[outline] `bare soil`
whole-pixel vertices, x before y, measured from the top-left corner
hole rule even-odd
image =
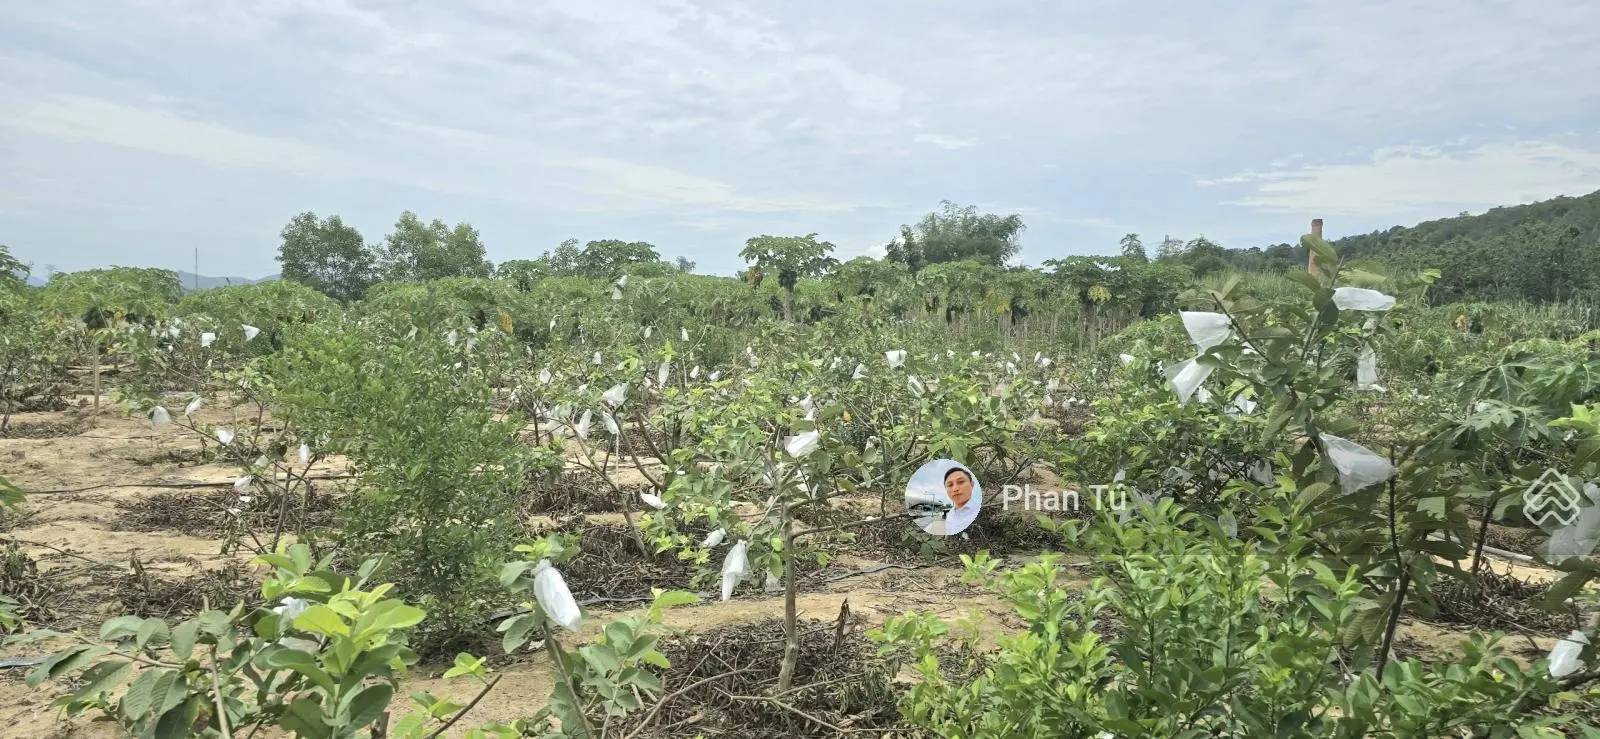
[[[105,398],[96,417],[80,397],[65,410],[17,414],[0,442],[0,473],[29,493],[25,511],[0,522],[0,539],[15,539],[14,549],[0,548],[0,592],[22,596],[31,621],[58,630],[93,629],[110,616],[126,613],[175,618],[212,606],[256,599],[261,571],[249,563],[250,549],[271,533],[270,509],[239,508],[231,485],[238,467],[215,460],[198,438],[171,427],[157,431],[144,419],[120,417]],[[895,519],[829,536],[824,544],[833,559],[824,566],[803,566],[799,614],[806,624],[800,683],[836,681],[792,696],[792,711],[740,700],[776,677],[775,625],[783,612],[783,596],[749,583],[731,600],[672,609],[665,620],[680,634],[662,643],[674,664],[664,677],[668,693],[716,674],[730,674],[663,708],[656,726],[693,723],[707,736],[834,736],[825,724],[892,735],[896,720],[885,677],[869,670],[863,634],[889,616],[922,609],[954,621],[976,610],[985,614],[981,647],[1022,624],[995,597],[961,583],[958,555],[984,549],[1016,560],[1050,548],[1053,538],[1029,517],[988,510],[965,536],[934,542],[904,519]],[[579,599],[645,595],[651,586],[695,589],[692,566],[670,555],[638,553],[619,510],[643,513],[636,494],[647,481],[638,469],[621,469],[609,476],[628,496],[620,497],[592,473],[569,471],[559,481],[531,483],[527,519],[535,529],[579,531],[585,551],[565,572]],[[63,718],[47,705],[63,686],[25,687],[22,667],[0,668],[0,736],[39,739],[118,736],[109,724]],[[496,635],[487,632],[483,654],[493,655],[502,681],[449,736],[461,736],[468,724],[525,717],[543,703],[551,688],[549,664],[544,652],[500,655]],[[1458,594],[1446,616],[1402,625],[1401,653],[1449,655],[1474,628],[1506,628],[1503,617],[1474,610],[1468,594]],[[424,691],[465,702],[477,691],[469,681],[442,681],[445,663],[417,667],[405,680],[404,692]],[[348,464],[334,458],[317,464],[310,474],[335,479],[320,488],[328,494],[306,514],[327,525]],[[1531,660],[1550,648],[1560,623],[1512,623],[1525,628],[1512,645]],[[598,635],[606,623],[641,606],[620,601],[593,604],[575,643]],[[1522,572],[1492,580],[1494,598],[1520,604],[1532,592]],[[826,527],[857,515],[878,515],[876,498],[850,502],[854,514],[819,514],[807,524]],[[42,657],[51,644],[0,647],[0,660]],[[207,407],[199,419],[225,425],[236,422],[230,410]],[[1515,609],[1513,621],[1528,620]]]

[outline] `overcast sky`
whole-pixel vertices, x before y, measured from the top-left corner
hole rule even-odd
[[[0,239],[39,273],[120,264],[187,269],[198,246],[203,275],[257,277],[276,272],[277,231],[298,211],[340,215],[378,242],[403,210],[478,226],[494,261],[535,257],[567,238],[645,240],[714,274],[740,267],[736,252],[750,235],[820,233],[846,257],[875,252],[905,224],[946,200],[1024,215],[1023,261],[1114,250],[1121,234],[1207,236],[1233,247],[1294,240],[1319,215],[1333,236],[1600,188],[1600,3],[1595,0],[1238,0],[1232,3],[966,0],[70,0],[0,3]]]

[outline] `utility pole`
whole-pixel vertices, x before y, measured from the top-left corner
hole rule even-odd
[[[192,291],[198,291],[198,246],[194,250],[194,265],[192,275]]]

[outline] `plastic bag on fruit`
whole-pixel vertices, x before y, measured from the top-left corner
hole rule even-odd
[[[1231,322],[1225,314],[1210,312],[1194,312],[1184,311],[1179,313],[1186,331],[1198,350],[1202,352],[1225,341],[1231,333]]]
[[[1357,376],[1356,380],[1358,389],[1365,390],[1369,389],[1378,390],[1384,389],[1379,384],[1376,353],[1372,346],[1365,346],[1359,356],[1357,368]]]
[[[1197,359],[1191,358],[1166,370],[1166,374],[1179,399],[1180,405],[1186,404],[1212,372],[1214,367],[1199,363]]]
[[[810,454],[819,446],[820,435],[818,431],[813,430],[792,437],[785,443],[785,450],[790,456],[798,459]]]
[[[741,540],[733,545],[725,557],[721,574],[721,599],[725,601],[729,600],[735,587],[747,577],[749,572],[749,565],[746,555],[747,541]]]
[[[1322,434],[1320,437],[1326,447],[1328,456],[1339,473],[1341,491],[1346,494],[1351,494],[1371,485],[1385,481],[1396,472],[1396,468],[1386,459],[1358,444],[1330,434]]]
[[[1248,415],[1253,412],[1257,405],[1256,401],[1246,398],[1242,393],[1236,396],[1228,408],[1225,412],[1231,418],[1237,418],[1243,415]]]
[[[1576,673],[1582,666],[1580,658],[1584,647],[1589,643],[1586,637],[1581,631],[1574,630],[1567,636],[1557,641],[1548,656],[1550,677],[1557,679]]]
[[[1334,290],[1333,301],[1338,310],[1373,311],[1388,311],[1396,305],[1396,299],[1379,291],[1364,288],[1348,287],[1341,287]]]
[[[562,575],[546,560],[541,560],[535,569],[535,580],[534,587],[536,600],[547,617],[569,631],[576,632],[581,628],[581,611]]]

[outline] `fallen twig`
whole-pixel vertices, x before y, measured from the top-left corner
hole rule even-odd
[[[25,496],[84,492],[101,489],[132,488],[187,489],[209,487],[231,487],[235,482],[233,480],[214,482],[188,482],[108,483],[76,488],[68,488],[48,490],[24,491]],[[354,474],[313,476],[302,478],[308,480],[331,480],[352,479],[358,476]]]
[[[700,686],[713,681],[752,671],[750,668],[741,668],[730,672],[721,673],[701,679],[662,697],[643,718],[638,726],[622,739],[631,739],[648,727],[662,707],[672,700]]]

